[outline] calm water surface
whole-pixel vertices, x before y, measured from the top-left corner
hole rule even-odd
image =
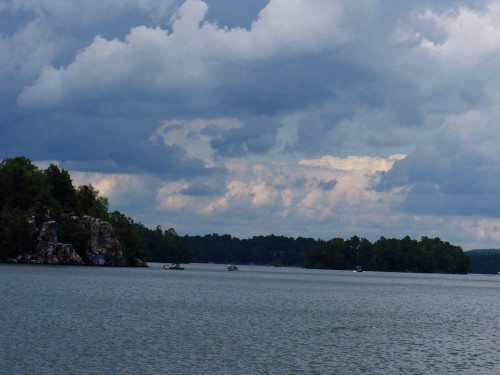
[[[224,265],[190,264],[182,271],[163,270],[159,263],[146,269],[55,266],[0,265],[0,374],[343,374],[500,374],[500,276],[472,275],[437,275],[314,270],[249,266],[241,266],[239,272],[227,272]]]

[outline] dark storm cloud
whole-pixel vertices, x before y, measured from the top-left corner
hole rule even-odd
[[[238,226],[237,222],[227,223],[245,212],[244,222],[266,214],[277,228],[291,222],[300,229],[306,220],[314,220],[314,233],[326,231],[328,222],[344,225],[365,221],[359,228],[380,224],[377,214],[423,213],[430,215],[486,215],[498,218],[499,201],[494,194],[499,182],[500,138],[497,125],[500,85],[498,70],[500,59],[500,7],[496,1],[412,1],[270,0],[104,1],[66,2],[18,0],[0,2],[0,158],[24,155],[39,161],[56,161],[70,170],[105,173],[103,186],[114,186],[116,196],[144,196],[124,190],[131,177],[113,185],[111,174],[148,175],[155,183],[147,189],[150,208],[163,199],[161,209],[176,213],[179,220],[187,223],[200,212],[210,216],[210,222]],[[371,163],[383,171],[376,192],[366,189],[377,182]],[[391,158],[391,154],[409,154],[404,160]],[[265,163],[277,159],[289,168]],[[366,213],[367,202],[375,202],[373,212]],[[366,199],[358,204],[359,193]]]
[[[0,140],[0,145],[4,153],[17,155],[19,145],[25,148],[24,154],[36,160],[50,160],[56,156],[61,157],[61,165],[67,169],[91,172],[96,171],[107,173],[130,173],[139,174],[146,173],[157,174],[166,178],[189,178],[196,175],[204,175],[211,172],[216,168],[206,168],[202,160],[188,156],[183,149],[176,145],[166,145],[158,138],[150,135],[157,126],[153,123],[144,119],[140,122],[132,119],[108,119],[102,118],[98,120],[84,116],[65,117],[49,115],[41,121],[36,120],[17,123],[11,128],[9,138],[5,137]]]
[[[357,6],[327,6],[324,27],[333,27],[331,34],[327,34],[314,23],[304,29],[277,29],[272,17],[286,11],[298,20],[291,19],[286,22],[304,21],[304,15],[278,2],[256,17],[251,29],[224,30],[203,22],[209,9],[203,2],[187,1],[176,14],[171,7],[157,8],[159,27],[154,27],[154,17],[144,7],[137,20],[138,24],[147,26],[131,27],[127,32],[123,25],[130,25],[127,15],[130,4],[115,14],[113,21],[117,26],[113,34],[98,22],[84,17],[90,29],[101,33],[89,41],[87,32],[79,39],[71,37],[75,58],[66,65],[59,66],[59,52],[53,56],[52,67],[44,67],[37,78],[26,85],[16,99],[21,113],[31,113],[35,122],[44,123],[47,114],[54,111],[65,113],[65,121],[72,124],[81,113],[94,118],[108,117],[118,121],[137,119],[136,128],[147,119],[231,116],[243,118],[258,115],[276,116],[274,123],[279,124],[279,114],[317,109],[318,115],[299,122],[298,140],[290,150],[315,155],[336,150],[332,146],[342,144],[352,135],[338,124],[353,119],[361,107],[393,112],[395,121],[414,123],[421,121],[420,111],[410,104],[417,88],[409,82],[402,85],[401,75],[392,71],[391,53],[381,46],[387,43],[384,33],[389,26],[375,27],[379,10],[371,4],[359,14]],[[212,146],[218,155],[240,157],[249,154],[266,154],[276,143],[277,127],[260,126],[258,121],[245,120],[242,128],[227,130],[223,136],[212,140]],[[69,22],[58,21],[58,29],[69,29]],[[358,17],[364,21],[356,26],[350,22],[350,17]],[[278,38],[259,39],[278,30]],[[56,8],[54,14],[65,15],[68,10]],[[308,11],[314,8],[298,3],[300,9]],[[145,126],[143,138],[147,138],[151,127]],[[164,17],[175,15],[166,27]],[[85,39],[89,44],[74,48]],[[376,47],[372,44],[372,39],[382,43]],[[379,131],[384,131],[384,124],[377,124]],[[57,159],[57,147],[50,151]],[[369,28],[371,33],[367,40],[365,33]],[[93,10],[98,8],[97,3],[91,3]],[[221,10],[214,9],[214,13],[222,15]],[[48,132],[53,125],[46,122]]]
[[[198,179],[190,182],[187,186],[180,191],[180,194],[188,196],[193,196],[197,197],[204,196],[222,196],[226,191],[226,174],[221,171],[214,171],[210,176],[205,178],[202,180]]]
[[[249,154],[266,154],[277,144],[276,136],[282,115],[297,113],[297,139],[283,149],[307,155],[330,153],[346,154],[354,147],[372,154],[380,153],[386,146],[407,148],[423,124],[437,126],[427,121],[429,114],[471,108],[484,100],[484,90],[476,76],[463,75],[461,70],[448,69],[444,78],[436,60],[419,50],[425,38],[442,46],[450,34],[440,23],[440,11],[446,9],[451,20],[462,3],[450,2],[436,6],[436,18],[421,17],[433,3],[365,2],[354,4],[320,2],[319,22],[310,22],[302,12],[314,12],[315,6],[300,2],[290,5],[277,1],[267,4],[253,3],[242,6],[240,16],[230,17],[234,23],[240,22],[239,29],[223,29],[209,21],[228,19],[231,9],[224,10],[222,1],[207,2],[189,1],[160,4],[154,1],[142,6],[127,2],[121,7],[112,2],[104,3],[90,2],[74,10],[61,5],[45,5],[44,12],[37,12],[27,6],[10,9],[10,15],[19,15],[21,34],[10,25],[5,26],[6,42],[32,41],[30,28],[49,31],[55,39],[40,37],[40,52],[24,51],[25,57],[34,57],[35,64],[12,86],[7,96],[12,106],[12,92],[17,95],[16,117],[4,125],[7,130],[17,122],[32,123],[33,139],[43,138],[45,133],[52,134],[51,142],[56,144],[60,126],[49,121],[54,111],[60,115],[58,120],[75,131],[63,138],[65,143],[88,144],[98,153],[97,146],[105,147],[109,140],[91,142],[91,137],[80,136],[72,142],[71,134],[87,133],[85,128],[75,129],[81,114],[87,116],[85,127],[101,127],[100,132],[111,134],[115,128],[103,126],[99,119],[104,117],[131,124],[126,131],[145,144],[154,129],[148,124],[159,123],[162,119],[231,116],[242,119],[244,125],[236,129],[227,129],[210,143],[217,155],[239,157]],[[32,150],[37,147],[22,137],[10,144]],[[63,159],[62,145],[45,151],[54,158]],[[251,119],[265,114],[275,125],[267,126]],[[283,14],[290,18],[278,26],[273,20]],[[80,27],[76,28],[77,13],[81,13]],[[54,36],[65,31],[66,39]],[[142,137],[132,129],[143,129]],[[65,48],[57,48],[53,41],[60,43]],[[173,156],[175,150],[164,151]],[[125,164],[115,159],[115,165]]]
[[[214,168],[206,168],[202,160],[194,158],[187,158],[183,150],[176,146],[169,146],[161,144],[156,144],[148,142],[138,142],[130,143],[128,148],[124,150],[124,144],[112,145],[117,140],[111,139],[107,146],[102,148],[105,152],[93,153],[91,148],[86,152],[82,151],[71,160],[83,160],[81,161],[69,161],[61,164],[65,169],[84,171],[96,171],[96,165],[99,165],[98,171],[105,173],[127,173],[136,174],[151,173],[167,179],[190,178],[194,176],[207,174],[214,170]],[[90,142],[85,147],[92,146]]]
[[[444,124],[434,137],[427,137],[404,159],[396,162],[391,170],[383,174],[377,189],[386,190],[402,187],[410,189],[402,205],[403,209],[412,212],[430,214],[498,216],[500,205],[497,189],[500,184],[500,170],[499,166],[500,156],[497,149],[497,143],[500,139],[497,122],[498,112],[497,108],[484,108],[483,112],[473,111],[455,117]]]
[[[107,116],[114,118],[155,118],[236,116],[241,118],[258,115],[279,116],[284,113],[303,112],[302,121],[298,122],[298,140],[289,150],[310,154],[340,151],[336,146],[352,143],[353,132],[358,133],[363,125],[369,133],[359,138],[375,150],[389,144],[406,146],[410,131],[403,137],[395,137],[389,142],[376,135],[398,126],[417,127],[425,121],[426,113],[437,110],[427,98],[439,98],[439,110],[459,104],[466,107],[476,105],[482,89],[476,84],[444,83],[448,95],[442,95],[439,91],[423,92],[420,83],[439,73],[434,67],[420,68],[418,63],[407,60],[418,44],[393,43],[394,29],[409,21],[420,27],[419,44],[423,36],[442,42],[447,34],[410,13],[424,10],[430,3],[364,2],[340,6],[333,2],[325,9],[325,17],[332,17],[325,25],[331,27],[330,35],[307,29],[292,30],[275,28],[270,15],[288,12],[290,17],[299,17],[278,1],[259,15],[259,2],[241,6],[247,20],[241,18],[241,26],[253,29],[223,30],[203,21],[227,18],[230,13],[229,8],[224,11],[222,1],[204,3],[192,1],[186,2],[174,18],[174,2],[161,6],[154,2],[142,7],[129,3],[119,8],[111,2],[101,7],[95,1],[80,7],[83,19],[79,33],[70,28],[77,16],[66,7],[47,6],[47,13],[57,21],[50,31],[71,31],[64,45],[71,48],[58,49],[39,63],[38,76],[30,76],[17,99],[20,112],[40,113],[39,123],[48,111],[62,111],[67,113],[67,121],[72,122],[71,117],[83,112],[96,117]],[[218,153],[232,156],[266,152],[272,147],[274,134],[266,128],[251,124],[252,130],[230,130],[224,139],[213,140]],[[364,111],[388,113],[384,121],[366,125],[358,115]],[[41,23],[41,16],[31,11],[29,20]],[[449,2],[443,8],[456,10],[461,3]],[[237,136],[251,135],[249,142],[237,142]],[[19,10],[21,22],[26,22],[27,12]],[[274,36],[264,41],[259,34],[265,32]],[[93,10],[98,14],[96,20],[89,16]],[[138,10],[136,19],[131,18],[132,10]],[[289,19],[290,24],[304,19]],[[305,11],[314,8],[301,5]],[[41,69],[47,62],[53,66]],[[251,14],[254,24],[248,21]],[[346,130],[346,122],[352,123]],[[381,16],[387,21],[379,22]]]
[[[224,0],[207,0],[206,2],[209,8],[207,15],[207,20],[215,23],[223,27],[233,28],[235,27],[250,28],[251,24],[257,19],[258,14],[265,6],[268,2],[268,0],[254,0],[250,1],[246,0],[234,0],[230,1]]]
[[[250,121],[239,128],[227,129],[224,133],[220,133],[218,137],[211,141],[211,145],[217,155],[225,157],[241,157],[250,154],[267,154],[272,147],[276,145],[276,133],[281,125],[275,121],[267,118],[257,118],[248,120]]]
[[[329,180],[331,181],[320,182],[318,183],[318,187],[323,190],[326,191],[328,191],[334,189],[337,184],[337,181],[335,180]]]

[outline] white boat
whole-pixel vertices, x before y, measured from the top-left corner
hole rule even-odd
[[[174,263],[170,265],[165,264],[163,267],[164,269],[173,270],[184,270],[184,267],[181,266],[180,263]]]

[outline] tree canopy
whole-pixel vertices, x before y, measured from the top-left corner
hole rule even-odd
[[[308,249],[304,266],[311,268],[354,269],[356,265],[368,270],[411,272],[432,273],[457,273],[461,274],[469,272],[469,258],[459,246],[452,245],[437,238],[422,237],[420,241],[414,240],[407,236],[402,239],[387,238],[382,237],[373,244],[369,241],[355,236],[350,239],[335,238],[328,241],[320,241],[314,246]]]

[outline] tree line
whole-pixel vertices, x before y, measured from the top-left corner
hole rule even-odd
[[[483,274],[498,274],[500,271],[500,249],[478,249],[474,250],[468,251],[466,253],[470,260],[470,272],[474,273]]]
[[[320,241],[314,246],[307,250],[305,262],[305,267],[314,268],[351,269],[359,266],[366,270],[372,270],[398,272],[442,273],[451,273],[464,274],[469,271],[469,257],[465,254],[460,246],[456,246],[437,238],[422,237],[420,241],[415,240],[407,236],[402,239],[388,238],[382,237],[373,243],[365,239],[354,236],[347,240],[340,238],[334,238],[328,241]]]
[[[192,250],[193,259],[198,262],[230,263],[247,264],[253,263],[263,265],[288,266],[302,266],[304,262],[306,251],[309,247],[315,245],[317,241],[311,238],[305,238],[301,237],[295,238],[274,235],[264,236],[257,236],[247,239],[240,239],[227,234],[221,235],[215,233],[202,236],[187,236],[182,237],[183,242]]]
[[[389,271],[394,272],[449,273],[463,274],[468,272],[470,267],[469,258],[463,251],[460,246],[456,246],[437,238],[423,237],[419,240],[414,240],[407,236],[402,239],[388,238],[382,237],[373,243],[366,239],[355,236],[347,240],[340,238],[334,238],[328,241],[303,237],[293,238],[273,235],[265,236],[255,236],[249,239],[240,239],[227,235],[210,234],[203,236],[183,236],[183,242],[191,249],[195,262],[233,263],[246,264],[250,263],[279,266],[302,266],[307,268],[324,269],[353,270],[358,266],[365,270]]]
[[[36,247],[37,234],[34,228],[39,227],[44,221],[55,220],[58,224],[58,237],[61,242],[73,244],[76,250],[88,246],[89,234],[74,221],[71,217],[87,215],[107,221],[112,225],[127,260],[138,258],[145,261],[160,262],[203,262],[274,265],[279,266],[302,266],[310,268],[341,269],[353,269],[358,265],[367,270],[420,272],[467,273],[469,269],[469,259],[459,246],[455,246],[436,238],[423,237],[419,242],[407,236],[402,239],[389,239],[382,237],[374,243],[356,236],[346,240],[337,237],[327,241],[300,237],[295,238],[272,235],[240,239],[227,234],[208,234],[204,236],[179,236],[173,227],[165,230],[158,225],[155,229],[150,229],[118,211],[109,212],[108,199],[99,195],[98,191],[91,185],[74,186],[69,173],[52,163],[43,171],[23,156],[0,161],[0,262],[21,253],[28,253]]]

